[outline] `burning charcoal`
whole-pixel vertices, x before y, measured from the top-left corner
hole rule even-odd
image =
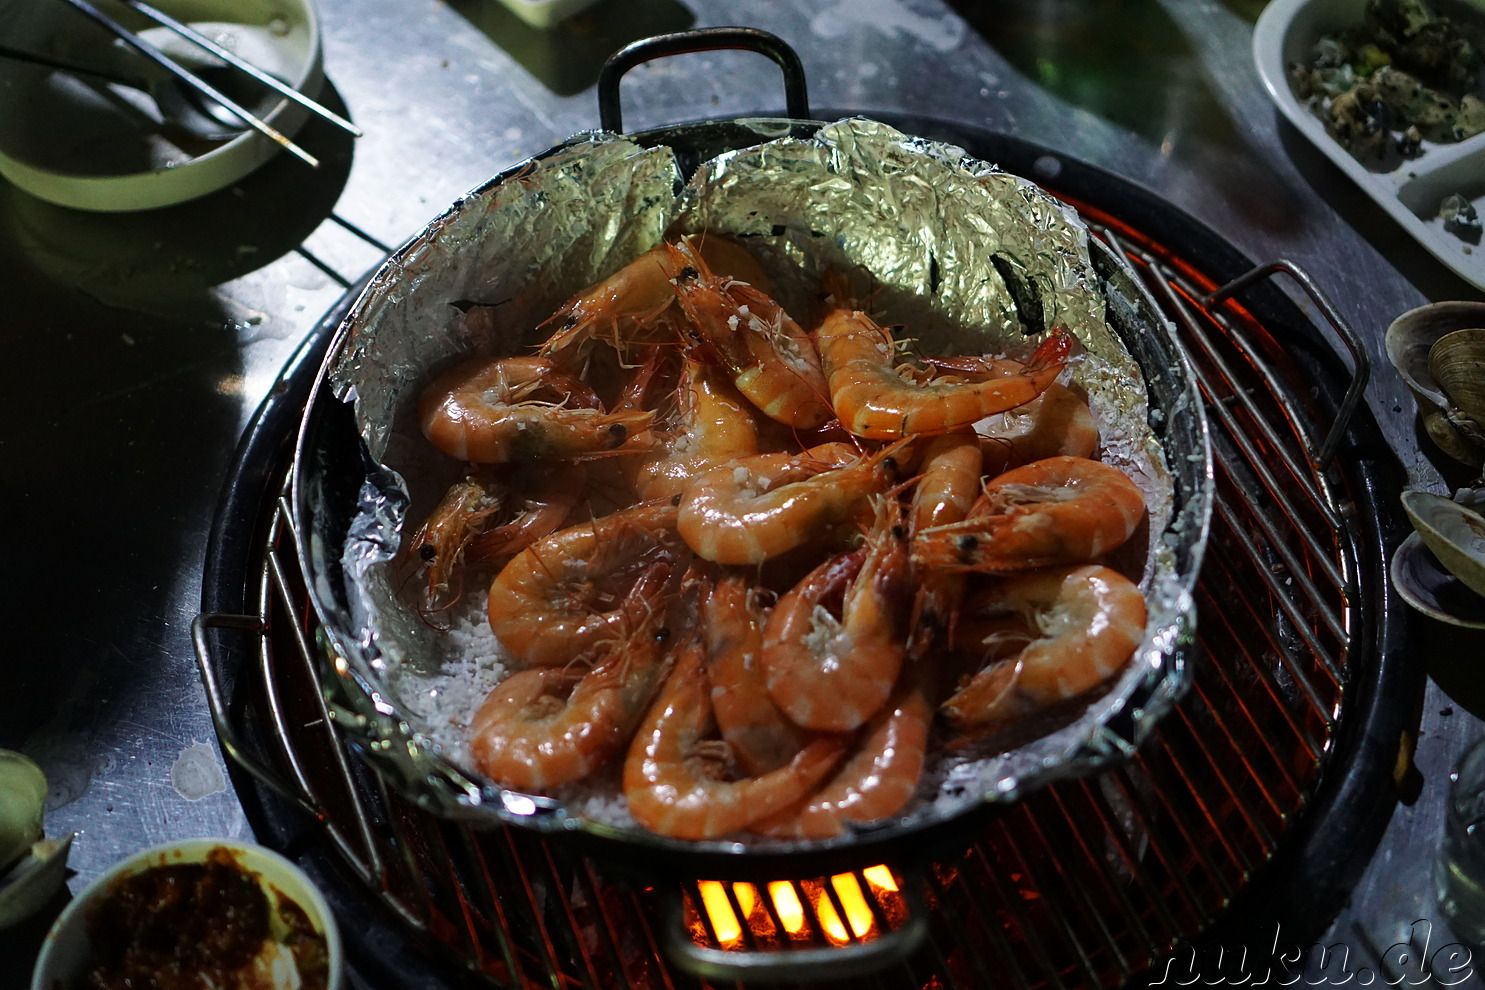
[[[1445,197],[1441,203],[1439,213],[1445,230],[1472,244],[1480,243],[1482,235],[1482,225],[1477,212],[1472,203],[1462,194],[1454,193]]]

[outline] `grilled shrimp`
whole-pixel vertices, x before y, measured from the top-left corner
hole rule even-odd
[[[963,521],[924,529],[913,536],[912,558],[919,566],[958,570],[1011,571],[1054,565],[1090,562],[1127,541],[1145,516],[1145,501],[1139,488],[1120,469],[1096,460],[1058,455],[1013,469],[985,484],[983,492]]]
[[[828,559],[779,600],[765,627],[762,657],[769,693],[784,713],[796,724],[810,729],[841,732],[855,730],[873,716],[890,695],[901,670],[905,652],[897,606],[907,580],[907,556],[895,501],[883,499],[866,547]],[[839,619],[826,606],[839,597]]]
[[[726,368],[739,392],[770,418],[801,430],[815,429],[832,418],[825,381],[813,341],[773,299],[758,288],[724,274],[717,274],[691,244],[671,244],[675,291],[688,322],[687,333],[705,358]]]
[[[951,724],[962,730],[986,729],[1090,690],[1126,665],[1143,637],[1147,609],[1139,588],[1116,571],[1097,565],[1049,568],[1001,578],[974,610],[981,616],[1010,618],[1012,623],[980,646],[1002,658],[968,680],[940,707]]]
[[[715,726],[700,641],[693,640],[682,652],[630,746],[623,768],[623,790],[631,813],[642,826],[660,834],[691,840],[713,839],[748,828],[753,822],[800,802],[836,766],[844,752],[841,741],[821,738],[808,744],[784,766],[759,776],[726,779],[726,744],[714,737]]]
[[[981,442],[973,433],[962,431],[938,435],[929,441],[921,456],[919,479],[914,487],[909,519],[911,533],[962,521],[979,493],[982,464]],[[937,568],[914,568],[915,595],[909,642],[909,655],[920,659],[937,638],[948,630],[964,585],[964,574]]]
[[[974,430],[981,438],[987,472],[993,475],[1024,464],[1058,455],[1092,457],[1100,442],[1098,427],[1087,401],[1077,390],[1054,381],[1039,395],[1028,403],[983,419],[974,424]],[[962,356],[926,359],[936,368],[983,379],[1019,374],[1024,366],[1019,362],[1006,359]]]
[[[630,588],[651,562],[677,563],[683,551],[673,533],[677,509],[668,502],[651,502],[574,526],[539,540],[512,558],[491,583],[487,609],[491,629],[502,645],[521,663],[537,666],[559,666],[594,652],[601,644],[620,636],[628,619],[622,607]],[[650,584],[651,604],[658,603],[661,590]]]
[[[606,278],[575,295],[540,325],[556,327],[538,353],[564,367],[577,367],[593,341],[602,340],[624,355],[636,344],[674,342],[676,330],[662,318],[675,302],[676,294],[671,282],[684,267],[667,244],[660,244]],[[682,242],[699,252],[711,269],[766,289],[768,279],[751,254],[735,242],[719,235],[701,235]]]
[[[862,311],[850,307],[844,280],[834,276],[827,282],[833,303],[814,333],[828,381],[831,404],[842,426],[857,436],[873,439],[893,439],[916,435],[933,435],[967,427],[981,419],[1027,403],[1047,388],[1061,372],[1072,347],[1073,337],[1059,329],[1044,340],[1028,362],[1016,373],[973,381],[958,379],[933,379],[905,373],[897,367],[897,345],[890,333]]]
[[[677,394],[678,402],[673,420],[655,430],[659,437],[654,452],[636,460],[633,485],[642,499],[666,498],[679,494],[699,475],[712,468],[759,453],[758,424],[750,407],[716,368],[687,359],[683,365]]]
[[[988,472],[997,473],[1034,461],[1060,455],[1091,458],[1098,448],[1100,437],[1096,422],[1087,402],[1075,390],[1054,381],[1041,395],[1024,405],[978,422],[974,428],[981,437]]]
[[[762,665],[763,615],[755,599],[755,591],[741,574],[730,574],[717,581],[704,607],[702,632],[711,700],[717,725],[735,760],[749,774],[758,775],[782,767],[805,746],[812,736],[786,718],[770,696]]]
[[[570,667],[545,667],[520,671],[503,680],[488,696],[473,719],[471,753],[476,767],[501,786],[542,794],[585,778],[624,751],[663,678],[669,662],[658,630],[665,610],[653,608],[647,593],[636,589],[624,610],[623,634],[598,665],[587,671]]]
[[[426,565],[423,607],[432,612],[446,607],[459,596],[449,592],[460,565],[475,565],[515,553],[559,528],[582,493],[585,473],[581,465],[560,463],[546,466],[540,473],[527,468],[511,474],[496,474],[489,468],[476,468],[452,485],[407,545],[410,554]]]
[[[468,545],[486,527],[488,519],[503,512],[511,494],[503,479],[490,476],[486,469],[475,469],[449,487],[436,507],[407,543],[407,559],[419,561],[426,565],[424,577],[425,588],[420,608],[432,612],[446,607],[459,596],[449,594],[454,575],[464,561]]]
[[[591,388],[580,394],[569,385],[570,378],[545,359],[533,357],[512,357],[492,360],[479,357],[459,364],[435,378],[419,399],[419,417],[424,434],[439,450],[462,461],[487,463],[578,458],[643,445],[638,435],[648,427],[653,414],[646,412],[606,413],[588,402]]]
[[[887,490],[896,478],[898,444],[864,456],[846,443],[831,443],[818,446],[800,455],[777,453],[755,455],[709,471],[694,480],[681,496],[677,527],[684,541],[702,558],[725,564],[757,564],[801,545],[852,518],[869,496]]]
[[[821,839],[843,835],[850,826],[882,820],[899,812],[913,796],[922,775],[932,709],[919,688],[906,682],[897,689],[885,707],[863,729],[855,750],[802,806],[756,823],[750,830],[778,838]]]

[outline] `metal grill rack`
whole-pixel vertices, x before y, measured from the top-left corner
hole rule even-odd
[[[1338,452],[1366,375],[1362,368],[1336,404],[1293,359],[1292,344],[1232,297],[1247,281],[1224,288],[1150,238],[1079,202],[1098,235],[1125,254],[1177,326],[1210,412],[1217,458],[1218,500],[1198,596],[1198,642],[1189,694],[1127,766],[1095,777],[1054,785],[986,818],[972,845],[942,857],[919,889],[900,891],[923,926],[918,947],[900,961],[872,956],[871,946],[903,927],[897,902],[872,895],[860,929],[839,925],[849,884],[878,893],[861,871],[845,883],[789,881],[804,918],[795,931],[757,885],[728,883],[705,891],[756,927],[725,932],[705,909],[701,883],[684,883],[680,898],[629,881],[619,864],[584,859],[571,848],[518,830],[479,831],[431,816],[387,788],[339,734],[318,690],[314,615],[307,607],[283,498],[297,388],[301,399],[326,342],[318,338],[286,372],[280,407],[268,410],[245,441],[245,466],[224,501],[207,578],[206,607],[194,630],[198,656],[222,740],[263,840],[297,855],[330,891],[372,985],[675,988],[708,987],[734,945],[783,961],[771,977],[845,945],[860,971],[850,983],[878,988],[1115,987],[1131,982],[1174,949],[1201,937],[1285,847],[1304,845],[1305,812],[1329,774],[1352,774],[1352,753],[1335,754],[1353,713],[1355,684],[1369,684],[1399,616],[1367,613],[1356,605],[1388,598],[1372,560],[1385,559],[1384,526],[1355,506],[1369,485]]]

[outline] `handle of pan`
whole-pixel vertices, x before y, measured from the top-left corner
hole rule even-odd
[[[1334,306],[1310,276],[1296,264],[1286,259],[1280,259],[1256,267],[1206,296],[1202,301],[1208,310],[1250,286],[1279,273],[1289,275],[1311,299],[1325,317],[1349,351],[1352,359],[1352,377],[1330,430],[1314,455],[1322,470],[1329,466],[1352,419],[1361,403],[1370,375],[1370,361],[1360,337],[1341,316]]]
[[[744,50],[766,55],[783,70],[787,117],[806,121],[811,117],[802,62],[792,48],[776,35],[757,29],[745,27],[713,27],[656,36],[634,42],[610,56],[601,69],[597,84],[600,126],[611,133],[622,133],[622,116],[620,102],[620,82],[624,74],[639,64],[669,55],[718,50]]]

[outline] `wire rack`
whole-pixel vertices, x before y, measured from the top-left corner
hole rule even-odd
[[[208,585],[241,581],[242,611],[202,613],[195,625],[197,652],[223,745],[263,817],[308,823],[282,842],[323,869],[328,886],[343,888],[367,983],[400,967],[435,986],[684,988],[735,985],[761,973],[774,982],[897,988],[1078,988],[1123,986],[1208,930],[1292,837],[1332,760],[1354,683],[1366,683],[1386,635],[1356,605],[1379,594],[1373,569],[1360,565],[1383,554],[1375,526],[1357,525],[1357,481],[1340,452],[1367,375],[1361,348],[1301,271],[1281,261],[1220,286],[1153,240],[1080,203],[1096,234],[1124,254],[1174,322],[1208,407],[1216,455],[1217,500],[1206,562],[1198,588],[1198,641],[1189,693],[1127,765],[1097,776],[1051,786],[985,818],[973,841],[945,853],[924,877],[870,876],[872,863],[845,877],[803,881],[709,884],[703,877],[667,890],[628,877],[621,864],[587,859],[562,843],[514,829],[481,831],[434,817],[391,791],[340,733],[318,687],[317,621],[307,605],[284,497],[290,453],[266,425],[258,430],[259,455],[233,498],[258,506],[253,524],[219,536],[242,572],[208,575]],[[1357,367],[1335,402],[1294,360],[1280,333],[1236,300],[1238,293],[1280,271],[1294,280],[1352,349]],[[851,890],[867,892],[862,921],[843,926]],[[285,373],[301,379],[318,365],[307,358]],[[782,915],[781,902],[798,903],[798,917]]]

